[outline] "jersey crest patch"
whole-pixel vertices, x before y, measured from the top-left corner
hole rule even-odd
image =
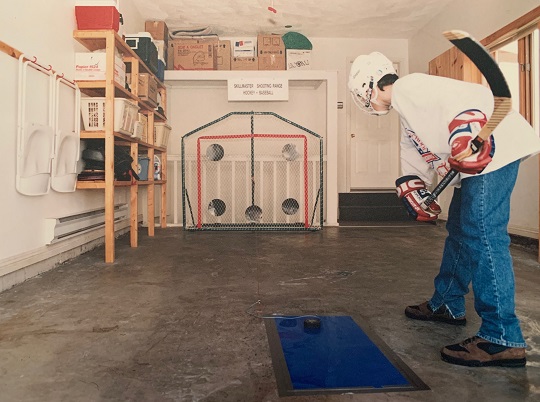
[[[446,161],[441,159],[438,155],[430,151],[426,145],[423,142],[416,134],[412,129],[404,128],[407,135],[420,155],[429,166],[436,171],[439,176],[444,177],[450,169],[449,165]]]

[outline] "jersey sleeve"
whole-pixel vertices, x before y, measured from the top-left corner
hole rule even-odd
[[[428,186],[432,184],[434,180],[434,172],[424,160],[417,150],[409,136],[407,134],[405,129],[402,124],[401,131],[400,148],[401,170],[402,176],[409,175],[418,175]]]

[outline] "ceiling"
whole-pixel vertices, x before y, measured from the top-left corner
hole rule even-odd
[[[254,36],[258,33],[272,33],[283,34],[289,31],[299,32],[308,37],[345,38],[374,38],[407,39],[413,36],[449,4],[452,0],[376,0],[372,1],[360,0],[338,0],[332,1],[309,0],[131,0],[146,20],[165,20],[170,31],[203,29],[207,32],[226,37],[243,36]]]

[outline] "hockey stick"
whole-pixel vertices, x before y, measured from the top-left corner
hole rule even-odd
[[[494,111],[490,118],[472,142],[468,154],[465,154],[460,160],[478,152],[484,141],[487,140],[494,130],[509,112],[512,106],[511,94],[508,85],[502,72],[496,62],[484,47],[464,31],[453,30],[444,32],[443,35],[451,42],[471,60],[484,76],[491,89],[494,99]],[[451,169],[443,178],[435,188],[430,196],[424,200],[423,204],[426,208],[433,202],[455,177],[459,173],[457,170]]]

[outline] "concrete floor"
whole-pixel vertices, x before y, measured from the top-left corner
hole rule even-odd
[[[439,350],[443,345],[459,341],[474,334],[480,323],[472,307],[472,293],[468,297],[468,323],[465,328],[410,320],[402,314],[406,304],[422,302],[431,295],[433,278],[438,269],[445,233],[444,226],[427,226],[395,228],[327,228],[315,233],[231,232],[185,232],[178,228],[157,230],[154,239],[141,235],[139,248],[130,249],[128,235],[117,240],[116,263],[103,263],[104,249],[99,248],[0,294],[0,401],[7,401],[296,401],[540,401],[540,268],[534,251],[513,247],[517,281],[517,308],[529,346],[527,368],[468,368],[450,365],[440,360]],[[260,313],[346,315],[363,319],[432,390],[422,391],[279,398],[263,320],[247,314],[246,308],[261,299]]]

